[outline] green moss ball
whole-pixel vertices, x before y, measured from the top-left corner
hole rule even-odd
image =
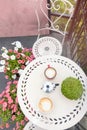
[[[69,99],[74,100],[76,100],[81,97],[83,92],[83,88],[81,83],[80,80],[77,79],[72,77],[69,77],[67,78],[62,82],[61,87],[61,91],[63,95]]]

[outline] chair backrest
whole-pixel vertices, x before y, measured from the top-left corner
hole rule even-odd
[[[43,4],[44,0],[40,0],[40,7],[41,13],[45,16],[48,21],[49,25],[48,23],[48,26],[44,26],[43,28],[40,28],[40,22],[38,18],[38,26],[39,24],[38,29],[38,35],[41,35],[41,31],[46,30],[50,30],[50,32],[54,32],[59,33],[62,37],[62,44],[64,43],[65,37],[67,33],[67,29],[70,21],[71,21],[73,14],[74,7],[72,3],[66,0],[47,0],[47,3],[46,8],[43,8]],[[48,13],[46,13],[44,9],[47,9],[48,11]],[[37,15],[38,17],[38,12]]]

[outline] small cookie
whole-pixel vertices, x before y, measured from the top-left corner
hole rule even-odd
[[[55,78],[57,73],[55,69],[53,67],[49,67],[45,69],[44,74],[47,79],[51,79]]]
[[[53,104],[51,100],[52,99],[50,99],[46,97],[42,98],[41,98],[38,105],[40,110],[40,111],[44,112],[48,112],[52,110]]]

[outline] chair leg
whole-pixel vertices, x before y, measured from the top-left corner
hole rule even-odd
[[[78,125],[77,123],[75,126],[75,130],[80,130],[79,126]]]
[[[79,129],[78,130],[87,130],[84,126],[79,123],[75,126]],[[81,128],[82,129],[80,129],[80,128]]]
[[[84,116],[87,117],[87,114]]]

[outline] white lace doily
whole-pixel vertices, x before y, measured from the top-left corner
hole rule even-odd
[[[60,42],[55,38],[46,36],[47,37],[43,37],[36,41],[33,46],[33,53],[35,57],[35,58],[46,55],[50,55],[54,54],[57,55],[61,55],[62,51],[62,46]]]
[[[44,129],[57,130],[61,130],[66,129],[71,127],[81,120],[87,110],[87,78],[86,76],[80,67],[75,63],[69,59],[62,56],[58,56],[54,55],[55,56],[49,55],[51,56],[46,56],[37,58],[30,63],[24,70],[24,71],[19,80],[18,84],[18,88],[17,93],[19,104],[22,110],[26,117],[30,120],[36,125]],[[70,100],[64,97],[61,92],[61,84],[64,79],[71,76],[72,77],[78,78],[81,82],[83,86],[84,90],[82,97],[80,99],[73,101],[75,100]],[[47,94],[41,90],[43,83],[47,81],[46,77],[44,75],[44,71],[47,67],[49,65],[55,68],[57,72],[57,73],[56,77],[52,80],[53,83],[57,83],[59,84],[53,92]],[[53,104],[53,107],[51,111],[47,113],[41,112],[38,107],[38,104],[41,98],[43,98],[46,97],[50,98]]]

